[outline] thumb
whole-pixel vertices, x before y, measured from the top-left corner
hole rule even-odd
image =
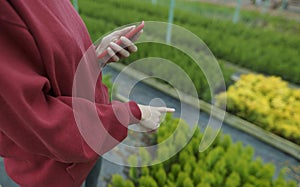
[[[119,36],[124,36],[125,35],[136,27],[135,25],[127,27],[126,27],[122,29],[118,30],[118,32]]]

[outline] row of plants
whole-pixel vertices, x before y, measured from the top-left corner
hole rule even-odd
[[[209,102],[211,99],[211,92],[205,76],[201,69],[198,66],[192,59],[181,51],[173,47],[167,45],[156,43],[143,43],[138,45],[139,51],[131,55],[130,58],[123,59],[121,62],[127,65],[137,60],[149,57],[157,57],[168,60],[175,63],[180,66],[190,78],[193,81],[192,84],[197,89],[197,95],[191,92],[191,88],[186,82],[185,76],[180,76],[173,72],[171,72],[164,62],[160,64],[150,62],[148,63],[141,63],[134,66],[134,68],[138,70],[151,76],[154,75],[162,75],[162,77],[170,83],[175,83],[176,85],[170,85],[184,92],[200,98],[205,100]],[[92,13],[96,15],[89,17],[83,14],[81,15],[84,21],[85,21],[93,40],[97,40],[97,33],[105,33],[106,31],[99,32],[98,28],[102,28],[105,26],[105,28],[112,29],[117,26],[112,23],[106,25],[103,19],[99,21],[93,17],[99,14],[103,14],[103,12],[99,13]],[[222,74],[224,74],[219,76],[223,79],[224,75],[225,84],[228,85],[231,83],[230,75],[234,72],[228,68],[226,70],[223,64],[218,64],[221,66]],[[224,89],[224,88],[220,86],[222,84],[217,84],[213,91]],[[101,9],[107,9],[106,5],[101,5]],[[205,72],[210,71],[206,67]],[[209,65],[205,66],[209,67]]]
[[[271,29],[264,29],[259,27],[255,28],[250,28],[246,25],[242,23],[234,24],[230,21],[215,19],[180,10],[175,11],[174,23],[184,27],[190,30],[202,39],[212,51],[214,55],[220,59],[228,61],[251,69],[260,72],[271,75],[278,75],[289,81],[296,83],[300,83],[300,76],[299,78],[300,68],[299,64],[300,54],[298,52],[300,49],[300,39],[299,35],[293,34],[283,34]],[[89,18],[93,18],[97,21],[108,23],[108,25],[115,25],[115,27],[133,22],[138,22],[141,20],[162,21],[166,21],[168,17],[168,8],[161,6],[155,6],[150,3],[133,0],[124,1],[120,0],[113,0],[103,3],[93,0],[82,1],[80,5],[81,14]],[[113,28],[104,26],[103,28],[98,28],[97,33],[91,33],[91,35],[98,35],[109,31]]]
[[[270,163],[265,163],[259,158],[253,158],[254,150],[251,146],[244,147],[241,142],[234,143],[229,135],[224,135],[220,133],[210,147],[205,152],[198,152],[199,144],[203,136],[198,127],[190,140],[185,139],[187,134],[190,129],[188,125],[181,120],[173,118],[169,114],[153,138],[158,145],[156,157],[162,157],[177,146],[181,146],[182,142],[188,142],[186,146],[178,153],[166,161],[152,166],[136,167],[130,167],[127,171],[127,178],[125,179],[119,175],[113,175],[107,187],[259,187],[297,187],[295,180],[285,180],[285,169],[282,169],[279,175],[275,177],[275,166]],[[141,148],[140,154],[132,155],[128,158],[128,163],[132,163],[142,162],[146,165],[152,158],[151,154]],[[172,137],[174,141],[172,141],[168,144],[161,145],[166,139]],[[186,130],[175,131],[179,125]]]
[[[198,97],[208,102],[212,101],[211,100],[211,92],[210,87],[215,87],[212,89],[215,94],[219,90],[225,90],[222,86],[230,85],[232,81],[231,82],[230,75],[234,72],[230,69],[226,69],[223,64],[219,64],[223,75],[220,75],[215,78],[216,82],[220,82],[213,85],[209,85],[207,79],[206,75],[211,75],[216,72],[208,65],[203,65],[204,67],[202,70],[195,61],[181,51],[167,45],[152,43],[138,45],[139,52],[132,55],[131,58],[123,60],[123,63],[127,65],[131,64],[133,61],[141,59],[148,57],[158,57],[164,59],[163,61],[159,59],[155,61],[154,59],[145,60],[144,63],[136,63],[132,66],[139,71],[151,76],[156,76],[161,77],[164,81],[163,83],[169,84],[173,87],[183,92],[193,96]],[[176,71],[176,68],[169,64],[165,60],[176,63],[184,72]],[[225,85],[220,84],[224,80],[220,80],[224,77]],[[192,86],[195,86],[196,92],[197,93],[193,92]],[[192,82],[190,82],[185,75],[188,75]]]
[[[257,74],[249,74],[247,75],[242,75],[239,81],[237,81],[234,85],[230,86],[226,93],[222,93],[216,97],[217,105],[222,105],[227,99],[227,111],[232,113],[256,124],[266,130],[276,134],[300,145],[300,89],[293,89],[289,87],[287,82],[283,81],[280,77],[276,77],[272,76],[268,77]]]
[[[276,31],[285,34],[298,34],[300,31],[300,25],[298,21],[292,18],[288,18],[281,14],[277,15],[272,15],[255,10],[247,10],[242,8],[239,17],[239,22],[246,25],[251,28],[256,27],[263,28],[263,29]],[[183,10],[185,11],[192,12],[198,15],[215,19],[231,21],[236,10],[236,7],[230,7],[222,5],[217,4],[198,1],[184,0],[176,0],[175,7],[177,9]],[[169,6],[171,1],[167,0],[160,0],[155,3],[164,6]],[[143,0],[147,2],[152,2],[152,0]]]

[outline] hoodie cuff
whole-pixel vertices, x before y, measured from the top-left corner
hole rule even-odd
[[[129,116],[130,124],[132,124],[139,123],[141,119],[142,116],[141,111],[136,102],[132,101],[130,101],[128,102]]]

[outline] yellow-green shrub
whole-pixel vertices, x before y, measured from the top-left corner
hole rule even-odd
[[[227,90],[227,110],[230,112],[256,124],[264,129],[290,140],[300,145],[300,90],[293,89],[288,86],[287,82],[283,81],[281,78],[272,76],[268,77],[258,74],[248,74],[246,75],[242,75],[239,81],[238,81]],[[217,104],[220,105],[226,100],[226,93],[222,93],[217,96]]]

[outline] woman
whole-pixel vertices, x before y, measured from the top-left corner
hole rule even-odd
[[[85,141],[78,129],[72,107],[72,85],[77,67],[86,50],[92,46],[92,42],[82,20],[72,6],[69,0],[51,1],[28,0],[24,1],[16,0],[0,1],[0,59],[2,65],[0,69],[0,84],[1,88],[0,99],[0,154],[3,158],[7,174],[18,184],[25,187],[76,187],[81,185],[99,157],[99,152],[95,152]],[[101,154],[113,148],[127,136],[127,128],[129,124],[139,123],[146,128],[155,129],[159,121],[159,117],[163,112],[174,111],[171,109],[150,107],[137,104],[133,101],[125,103],[118,102],[110,103],[107,98],[107,90],[101,82],[101,75],[95,93],[96,97],[94,103],[87,99],[75,98],[87,106],[96,107],[98,115],[104,127],[116,141],[110,141],[110,137],[100,136],[103,147],[99,148]],[[120,58],[125,57],[136,50],[136,46],[129,40],[122,36],[122,41],[131,47],[122,50],[119,46],[111,43],[131,30],[130,27],[107,36],[97,47],[97,54],[108,48],[111,61],[116,61]],[[121,123],[113,111],[117,108],[119,115],[123,118]],[[95,122],[88,119],[83,124],[88,125]],[[91,84],[88,78],[86,84]]]

